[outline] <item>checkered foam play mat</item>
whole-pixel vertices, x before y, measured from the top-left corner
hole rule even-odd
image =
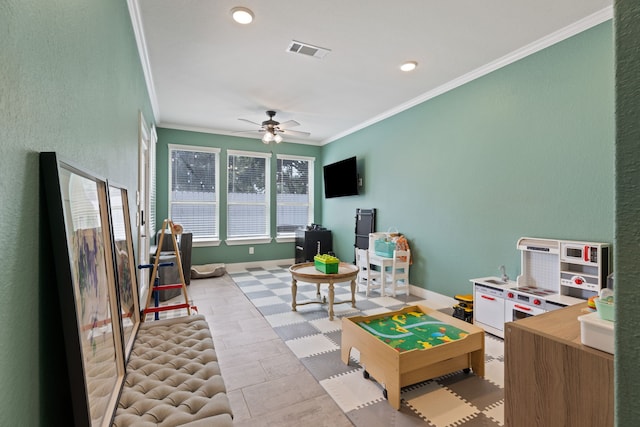
[[[340,360],[341,318],[360,315],[365,316],[392,311],[419,302],[428,307],[430,302],[414,296],[381,297],[375,292],[365,298],[364,290],[356,293],[356,309],[349,303],[334,305],[335,319],[329,322],[327,304],[311,304],[298,306],[296,312],[291,311],[291,276],[286,265],[270,269],[252,268],[230,274],[233,279],[286,344],[312,374],[356,426],[493,426],[504,426],[504,379],[503,341],[485,333],[485,379],[480,378],[471,373],[458,372],[403,388],[401,394],[402,402],[400,411],[394,410],[383,397],[382,385],[364,377],[357,350],[352,350],[350,363],[346,365]],[[297,303],[316,299],[316,285],[298,281]],[[350,283],[335,284],[335,301],[350,300]],[[327,285],[321,285],[321,295],[327,296]]]

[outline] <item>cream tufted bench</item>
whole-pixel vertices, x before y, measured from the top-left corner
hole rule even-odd
[[[178,426],[201,427],[232,426],[232,413],[222,378],[208,325],[203,315],[197,315],[142,323],[138,332],[127,366],[125,382],[122,391],[113,423],[113,427],[138,426],[152,426],[169,427]]]

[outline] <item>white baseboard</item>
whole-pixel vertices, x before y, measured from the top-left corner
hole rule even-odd
[[[225,264],[227,272],[235,273],[240,272],[249,268],[261,267],[267,269],[271,268],[275,268],[282,265],[291,265],[295,263],[295,259],[283,259],[279,260],[271,260],[250,262],[234,263],[229,264]]]
[[[429,306],[436,309],[445,308],[451,308],[457,303],[455,299],[451,297],[441,294],[419,287],[415,285],[410,285],[410,294],[423,298],[429,301]]]

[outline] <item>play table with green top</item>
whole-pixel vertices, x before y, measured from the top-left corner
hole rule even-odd
[[[484,377],[484,330],[473,325],[422,305],[413,305],[396,311],[369,316],[356,316],[342,319],[341,360],[348,365],[351,349],[355,347],[360,353],[360,363],[364,368],[365,379],[371,376],[384,387],[384,395],[395,409],[400,409],[400,388],[459,370],[467,372],[472,369],[475,375]]]

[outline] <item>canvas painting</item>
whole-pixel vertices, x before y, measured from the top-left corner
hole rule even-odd
[[[130,353],[140,321],[140,316],[137,283],[130,220],[127,190],[109,182],[109,205],[115,264],[116,279],[119,298],[119,308],[121,320],[125,359]]]
[[[124,377],[124,366],[120,320],[117,309],[114,265],[110,232],[106,182],[58,159],[55,153],[41,153],[41,169],[46,195],[61,312],[75,421],[77,425],[109,426]]]

